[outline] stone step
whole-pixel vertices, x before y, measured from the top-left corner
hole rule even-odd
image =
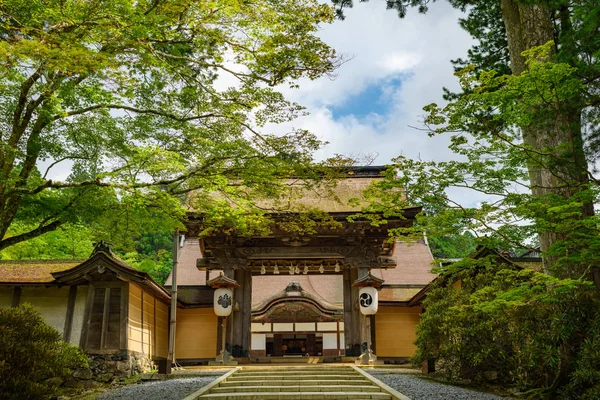
[[[345,374],[329,375],[307,374],[290,374],[284,375],[277,373],[279,374],[270,374],[256,375],[251,377],[251,380],[319,380],[335,380],[353,378],[353,377],[362,378],[359,374],[351,375]],[[230,377],[226,381],[246,380],[250,380],[248,376],[235,374]]]
[[[262,386],[266,385],[279,386],[292,386],[299,385],[299,381],[289,380],[253,380],[231,381],[227,380],[221,383],[219,387],[234,386],[232,387],[243,386]],[[366,379],[362,379],[359,376],[355,379],[331,380],[301,381],[306,384],[319,385],[363,385],[371,382]]]
[[[255,375],[274,374],[281,375],[288,375],[309,374],[332,375],[357,375],[356,371],[342,370],[310,370],[288,370],[284,371],[278,370],[256,370],[250,371],[242,370],[236,373],[236,375],[246,375],[250,376]]]
[[[263,393],[268,392],[294,392],[298,393],[303,392],[382,392],[379,387],[372,385],[312,385],[300,385],[278,386],[269,385],[257,386],[239,386],[235,387],[227,386],[214,388],[210,390],[210,393],[227,393],[250,392],[259,392]]]
[[[228,393],[211,393],[200,396],[199,399],[237,400],[325,400],[393,400],[390,394],[380,392],[376,393],[352,391],[346,392],[291,392],[287,393],[283,392],[250,392]]]

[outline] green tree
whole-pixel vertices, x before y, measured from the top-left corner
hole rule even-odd
[[[281,137],[264,130],[265,124],[286,122],[303,113],[302,106],[288,101],[274,87],[284,84],[297,85],[296,80],[303,77],[314,79],[333,72],[340,61],[335,52],[314,35],[320,24],[332,22],[333,8],[313,0],[199,2],[191,0],[39,1],[7,0],[0,3],[0,239],[0,250],[51,231],[67,223],[88,223],[110,210],[115,204],[160,210],[176,222],[187,209],[181,205],[189,192],[196,191],[194,208],[209,212],[223,211],[223,204],[215,205],[215,198],[225,199],[245,210],[254,207],[254,198],[277,197],[286,184],[276,178],[306,175],[310,170],[312,152],[323,144],[310,133],[299,129]],[[62,166],[72,169],[68,180],[49,179],[55,169]],[[9,234],[12,224],[17,221],[29,229]]]
[[[472,233],[467,231],[468,232],[459,233],[453,232],[446,235],[433,237],[429,239],[429,245],[435,258],[444,258],[448,259],[465,257],[472,253],[476,248],[476,239]]]
[[[479,211],[479,222],[488,228],[498,223],[506,223],[497,212],[522,207],[517,217],[535,221],[535,230],[510,225],[501,236],[521,244],[524,234],[538,234],[546,271],[562,270],[564,276],[578,277],[583,273],[600,288],[600,266],[595,255],[570,265],[560,261],[568,252],[581,254],[585,246],[594,244],[596,235],[593,206],[598,183],[587,166],[596,153],[600,72],[598,30],[600,26],[600,6],[594,1],[450,0],[451,5],[469,12],[459,23],[479,41],[469,53],[469,60],[455,60],[456,67],[466,67],[459,71],[463,91],[458,94],[446,93],[451,103],[444,109],[432,104],[425,109],[430,114],[425,121],[432,134],[447,132],[454,134],[452,148],[471,163],[420,164],[401,158],[397,161],[406,172],[413,168],[443,182],[435,192],[446,198],[442,190],[450,186],[461,186],[509,199],[505,202],[488,204],[484,207],[488,220],[484,224]],[[391,0],[386,4],[404,17],[409,7],[418,7],[420,12],[426,12],[430,1],[426,0]],[[526,207],[510,184],[518,185],[533,195]],[[333,0],[339,10],[352,4],[352,0]],[[518,241],[508,233],[520,233],[522,238]],[[442,176],[447,172],[453,178],[447,179]],[[582,245],[582,236],[586,236],[586,245]]]
[[[496,371],[502,379],[528,391],[532,398],[594,399],[600,392],[600,356],[591,349],[599,343],[600,293],[600,223],[591,206],[599,201],[599,184],[587,162],[594,162],[597,154],[600,56],[600,6],[594,1],[481,0],[476,2],[455,0],[450,2],[470,13],[461,23],[479,42],[469,53],[469,59],[455,61],[462,92],[445,94],[449,104],[443,107],[433,104],[426,106],[425,130],[433,137],[442,134],[451,135],[450,149],[456,153],[456,160],[447,162],[421,161],[398,156],[385,178],[366,193],[374,200],[368,211],[381,210],[386,215],[399,215],[407,205],[421,205],[425,211],[412,227],[395,230],[398,237],[420,238],[425,231],[430,238],[442,237],[458,227],[479,233],[477,242],[492,248],[531,248],[538,242],[543,252],[545,274],[499,267],[498,262],[466,260],[453,266],[436,270],[441,274],[423,304],[426,310],[418,329],[418,361],[435,358],[450,376],[473,378],[485,371]],[[484,195],[484,201],[466,206],[450,195],[455,188]],[[427,11],[427,0],[396,0],[387,2],[403,16],[410,6],[419,6],[422,12]]]

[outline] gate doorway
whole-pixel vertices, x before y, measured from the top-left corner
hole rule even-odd
[[[267,339],[267,355],[274,356],[292,357],[305,356],[322,356],[322,346],[323,348],[322,338],[313,333],[305,334],[274,333],[272,338]]]

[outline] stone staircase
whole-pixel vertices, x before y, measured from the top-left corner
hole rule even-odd
[[[250,366],[242,368],[195,398],[199,399],[264,400],[281,400],[285,399],[296,400],[305,400],[372,399],[391,400],[396,398],[349,366],[330,366],[315,365],[313,366],[272,366],[266,367]]]

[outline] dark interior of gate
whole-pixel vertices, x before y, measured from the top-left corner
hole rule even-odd
[[[373,181],[381,178],[382,167],[353,169],[336,187],[337,201],[312,193],[301,197],[302,206],[315,206],[328,213],[335,224],[323,224],[307,235],[292,233],[275,225],[268,236],[242,237],[230,231],[220,231],[201,238],[196,237],[202,226],[202,219],[191,217],[179,260],[178,276],[179,310],[184,322],[178,321],[176,352],[178,361],[199,361],[215,356],[223,346],[223,336],[227,348],[236,359],[264,362],[283,358],[320,357],[324,360],[336,360],[344,356],[359,356],[364,342],[381,358],[387,360],[407,359],[414,351],[414,329],[421,311],[418,300],[420,292],[435,276],[430,273],[432,257],[425,241],[408,244],[391,241],[387,230],[412,223],[419,208],[406,209],[402,218],[388,219],[387,224],[374,226],[367,220],[348,221],[348,217],[360,210],[360,205],[350,206],[344,203],[351,197],[361,198],[363,190]],[[208,310],[198,310],[213,307],[212,289],[207,283],[221,274],[236,281],[239,287],[233,290],[234,305],[232,314],[226,318],[214,316],[214,325],[198,336],[209,345],[194,344],[194,332],[204,327],[193,323],[193,315],[202,315],[204,325],[208,324]],[[366,281],[378,283],[379,309],[375,315],[362,315],[359,306],[359,284]]]

